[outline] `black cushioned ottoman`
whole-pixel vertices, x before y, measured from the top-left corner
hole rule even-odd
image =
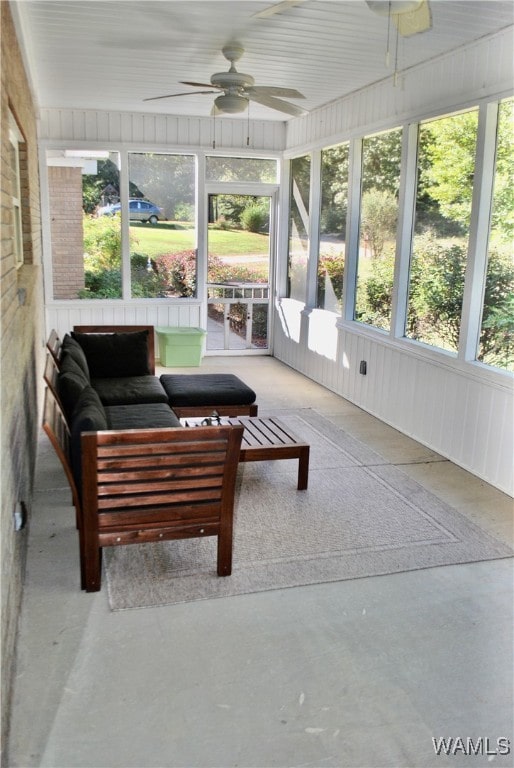
[[[221,415],[229,416],[246,415],[257,415],[256,393],[235,375],[231,374],[164,374],[160,376],[160,381],[168,397],[169,405],[178,416],[211,414],[215,410]]]

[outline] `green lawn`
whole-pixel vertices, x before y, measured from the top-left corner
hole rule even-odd
[[[131,251],[141,253],[151,257],[164,253],[193,249],[195,241],[195,231],[193,226],[174,222],[159,223],[155,225],[138,223],[130,224]],[[269,246],[269,237],[265,234],[258,234],[240,230],[220,230],[209,227],[209,253],[220,256],[259,254],[267,257]]]

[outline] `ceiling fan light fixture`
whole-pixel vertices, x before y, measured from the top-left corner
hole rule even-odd
[[[221,112],[233,114],[245,111],[248,105],[248,99],[242,96],[227,94],[229,95],[221,95],[216,98],[214,102],[217,109]]]
[[[385,16],[406,13],[410,13],[416,10],[422,4],[422,0],[391,0],[390,2],[387,0],[366,0],[366,3],[371,10],[376,13]]]

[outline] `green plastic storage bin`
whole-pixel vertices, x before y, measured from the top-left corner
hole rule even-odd
[[[161,366],[168,367],[199,367],[203,354],[206,331],[200,328],[190,327],[156,327],[155,330],[157,334],[159,343],[159,353]]]

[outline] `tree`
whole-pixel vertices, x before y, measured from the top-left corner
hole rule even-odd
[[[402,129],[396,129],[382,134],[366,137],[363,141],[363,150],[362,163],[363,171],[362,188],[364,193],[373,188],[389,192],[397,198],[399,190],[402,134]]]
[[[145,197],[158,206],[163,208],[167,219],[171,220],[175,219],[175,207],[179,204],[187,203],[194,206],[195,182],[195,164],[194,157],[189,155],[180,155],[149,153],[129,153],[129,170],[130,180],[140,191],[140,196]]]
[[[348,191],[348,171],[349,145],[346,143],[323,151],[321,157],[321,195],[320,228],[321,234],[329,234],[336,233],[343,238],[345,238]]]
[[[82,178],[83,207],[85,213],[93,214],[98,205],[106,205],[112,202],[118,202],[119,198],[119,171],[117,166],[111,159],[99,159],[97,162],[97,174],[84,174]],[[107,200],[103,194],[106,188],[115,190],[115,199],[111,199],[110,195]]]
[[[494,201],[491,219],[491,227],[497,239],[507,242],[511,247],[514,234],[514,99],[510,99],[501,103],[499,107],[494,192]]]
[[[418,174],[418,195],[426,195],[437,202],[440,212],[447,218],[457,222],[467,230],[469,226],[473,188],[475,156],[478,122],[478,110],[474,110],[436,120],[421,126],[420,137],[424,148]]]
[[[379,259],[383,254],[386,240],[395,237],[398,214],[398,203],[394,194],[389,191],[371,188],[362,195],[361,210],[361,232],[370,244],[373,259]]]

